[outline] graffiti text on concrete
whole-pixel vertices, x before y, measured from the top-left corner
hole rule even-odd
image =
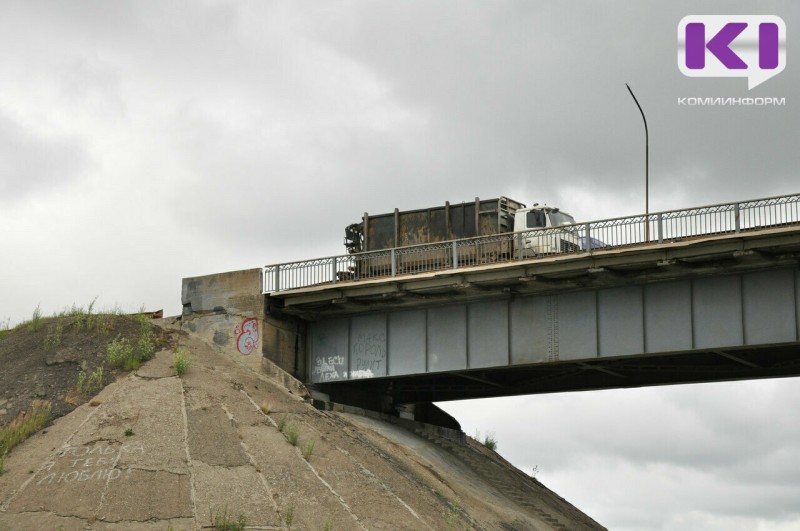
[[[96,444],[92,446],[72,446],[63,448],[51,459],[43,464],[43,469],[46,474],[37,481],[36,485],[66,484],[74,482],[117,480],[121,477],[128,478],[131,469],[123,470],[114,466],[120,453],[144,453],[144,447],[140,444],[125,444],[119,447],[101,444]]]
[[[235,332],[237,339],[237,348],[240,353],[244,355],[247,355],[251,353],[257,348],[259,336],[258,333],[258,322],[257,318],[253,317],[244,320],[241,325],[236,327]]]

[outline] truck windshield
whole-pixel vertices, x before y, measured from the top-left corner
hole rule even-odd
[[[551,226],[556,226],[576,224],[574,218],[568,214],[560,211],[556,212],[550,211],[549,215],[551,223]]]

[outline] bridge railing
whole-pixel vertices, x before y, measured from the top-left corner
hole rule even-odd
[[[791,225],[800,223],[800,193],[783,196],[739,202],[601,220],[549,228],[448,241],[269,265],[263,267],[264,293],[276,292],[305,287],[394,277],[404,275],[532,259],[556,255],[595,253],[631,246],[658,244],[715,235],[736,233]]]

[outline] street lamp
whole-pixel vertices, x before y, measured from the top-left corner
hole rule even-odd
[[[646,141],[646,162],[645,185],[645,196],[646,201],[645,212],[645,241],[649,241],[649,137],[646,119],[643,110],[630,87],[626,82],[627,88],[634,100],[641,113],[644,122]]]

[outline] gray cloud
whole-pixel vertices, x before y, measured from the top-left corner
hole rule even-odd
[[[48,194],[55,189],[65,186],[79,177],[89,164],[89,156],[84,147],[77,139],[68,137],[54,138],[47,138],[31,133],[9,118],[0,113],[0,181],[0,201],[9,204],[36,194]]]
[[[689,79],[676,66],[676,27],[682,16],[699,11],[693,2],[357,2],[346,5],[314,2],[9,2],[0,21],[0,220],[5,252],[16,260],[0,263],[0,318],[25,319],[39,301],[47,312],[100,297],[101,304],[180,310],[179,278],[343,252],[342,230],[366,211],[377,213],[508,194],[524,202],[556,202],[582,220],[643,212],[644,137],[640,116],[623,83],[630,83],[647,114],[651,137],[651,209],[659,210],[796,192],[799,151],[797,91],[800,41],[788,37],[788,69],[749,93],[744,80]],[[788,412],[799,398],[794,380],[526,397],[473,403],[457,410],[466,429],[495,430],[502,454],[527,471],[538,464],[543,482],[612,529],[788,529],[797,524],[799,426]],[[778,13],[792,30],[799,18],[793,3],[744,1],[703,3],[703,12]],[[757,96],[787,97],[785,107],[680,107],[677,98]],[[52,263],[58,263],[58,282],[41,282],[52,275]]]

